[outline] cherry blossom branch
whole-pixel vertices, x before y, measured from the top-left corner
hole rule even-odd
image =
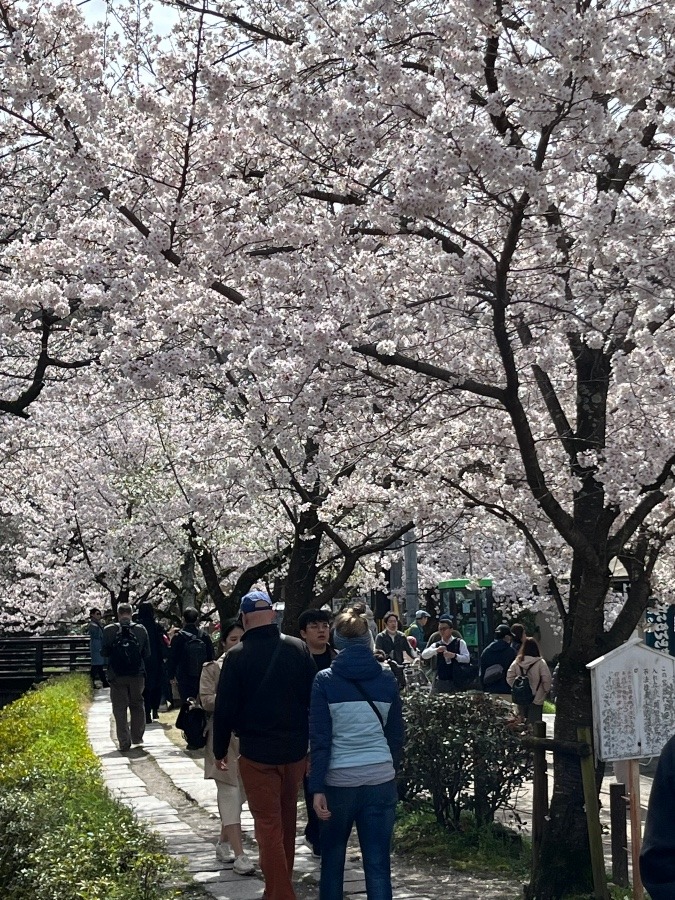
[[[384,551],[391,546],[393,542],[404,536],[414,526],[414,522],[410,521],[380,540],[363,544],[359,547],[351,548],[335,531],[329,524],[323,522],[323,531],[341,550],[344,558],[343,565],[335,577],[316,597],[313,605],[317,608],[334,598],[337,593],[347,582],[359,560],[365,556]]]
[[[523,535],[549,578],[548,586],[553,597],[560,617],[563,624],[567,621],[568,613],[565,608],[563,599],[543,548],[532,531],[521,518],[516,515],[510,510],[500,504],[491,502],[478,497],[458,482],[444,477],[443,480],[467,499],[473,505],[486,511],[500,520],[513,524]]]
[[[21,418],[28,419],[26,408],[38,398],[45,386],[47,369],[51,367],[72,370],[86,367],[96,361],[96,357],[74,361],[64,361],[51,357],[49,353],[49,341],[53,328],[59,320],[55,317],[43,311],[41,315],[41,348],[36,365],[30,380],[30,386],[20,393],[15,400],[0,399],[0,411]]]
[[[185,10],[208,15],[221,19],[265,40],[278,41],[290,45],[297,43],[297,38],[284,35],[278,32],[267,29],[247,21],[233,13],[225,13],[209,7],[207,3],[202,6],[196,6],[181,0],[165,0],[164,5],[171,6],[173,5]]]

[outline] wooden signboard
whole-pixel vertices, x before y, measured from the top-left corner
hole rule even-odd
[[[587,666],[591,672],[595,754],[599,759],[608,761],[641,759],[659,756],[668,739],[675,733],[675,658],[646,646],[637,635],[618,648],[595,660]]]
[[[639,776],[639,760],[659,756],[666,743],[675,732],[675,658],[645,645],[639,637],[635,636],[618,648],[588,664],[591,675],[595,754],[599,759],[609,761],[628,760],[629,772],[629,795],[631,826],[631,848],[633,879],[633,896],[638,900],[644,897],[639,871],[639,856],[642,836]]]

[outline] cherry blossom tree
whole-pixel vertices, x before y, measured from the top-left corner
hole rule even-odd
[[[365,384],[392,419],[402,421],[428,394],[426,437],[387,455],[377,446],[373,463],[386,477],[358,482],[380,490],[415,471],[429,487],[428,506],[437,483],[495,527],[493,547],[504,547],[499,534],[519,534],[532,556],[531,568],[556,605],[563,633],[556,735],[570,740],[592,718],[586,663],[627,639],[643,613],[673,533],[673,215],[673,11],[625,0],[562,2],[372,0],[339,3],[179,3],[176,25],[169,38],[156,38],[151,21],[120,5],[116,33],[86,29],[69,4],[48,4],[35,15],[2,0],[10,114],[41,145],[37,165],[59,173],[66,196],[88,215],[67,233],[67,247],[81,267],[96,262],[96,283],[117,300],[103,360],[144,385],[197,372],[234,406],[242,403],[249,448],[264,448],[300,490],[298,541],[320,526],[333,500],[323,494],[326,449],[345,436],[344,422],[372,423]],[[529,895],[544,899],[587,888],[590,879],[580,774],[573,760],[557,756],[551,813]],[[629,574],[629,591],[615,617],[607,618],[612,559],[620,559]]]
[[[462,497],[520,530],[546,577],[564,629],[556,735],[575,740],[577,725],[591,721],[589,681],[584,665],[628,638],[645,609],[659,556],[672,537],[672,311],[672,83],[671,26],[654,7],[625,4],[374,4],[315,5],[290,24],[259,67],[275,85],[258,117],[269,139],[258,159],[261,202],[284,204],[283,227],[269,227],[269,243],[295,223],[308,221],[285,272],[296,289],[314,273],[313,296],[322,296],[321,310],[338,321],[343,365],[363,357],[401,383],[412,378],[446,386],[446,416],[454,417],[461,437],[448,477]],[[554,897],[587,885],[589,876],[578,766],[559,756],[551,812],[531,896]],[[611,559],[625,564],[631,586],[611,627],[605,625]]]

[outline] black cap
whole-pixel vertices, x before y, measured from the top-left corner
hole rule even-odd
[[[502,639],[507,636],[512,636],[510,626],[504,624],[500,624],[495,631],[495,638]]]

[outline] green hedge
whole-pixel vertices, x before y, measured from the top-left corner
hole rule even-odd
[[[136,821],[131,811],[110,797],[103,783],[99,762],[88,743],[83,709],[91,694],[87,676],[71,676],[46,683],[0,712],[0,896],[5,900],[158,900],[178,896],[179,891],[165,886],[176,870],[173,861],[164,853],[158,839]]]

